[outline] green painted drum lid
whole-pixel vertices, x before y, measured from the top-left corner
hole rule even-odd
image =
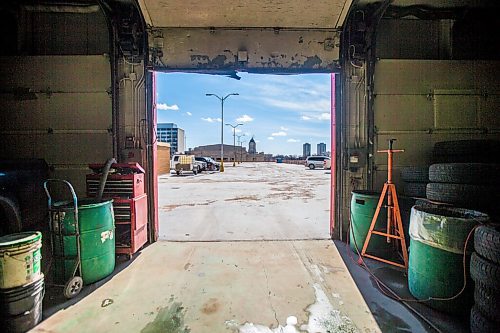
[[[108,204],[113,202],[113,200],[111,199],[104,199],[100,200],[100,201],[94,198],[86,198],[78,200],[78,208],[81,209],[86,209],[99,207],[104,206]],[[73,210],[74,206],[73,201],[61,201],[53,204],[53,207],[63,210]]]
[[[41,232],[24,232],[20,233],[12,234],[0,237],[0,248],[7,248],[21,246],[36,242],[40,240],[42,236]]]

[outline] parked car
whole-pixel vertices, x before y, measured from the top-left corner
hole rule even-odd
[[[215,160],[210,157],[204,157],[208,162],[210,166],[209,165],[209,169],[211,165],[212,169],[212,170],[217,171],[220,169],[220,163],[215,161]]]
[[[305,162],[305,166],[312,170],[312,169],[319,168],[323,168],[324,166],[324,161],[325,159],[329,159],[329,157],[323,156],[308,156]]]
[[[170,167],[172,172],[173,171],[178,175],[179,175],[184,171],[190,171],[194,173],[192,174],[197,174],[201,168],[200,164],[196,163],[194,155],[179,155],[175,154],[172,158]]]
[[[327,160],[326,158],[323,162],[323,168],[326,170],[331,170],[331,160],[329,157]]]
[[[210,170],[209,165],[208,167],[209,163],[204,157],[195,157],[195,162],[198,166],[200,170],[199,171],[199,172],[204,171]]]

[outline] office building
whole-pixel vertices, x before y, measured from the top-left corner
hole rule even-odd
[[[309,156],[311,156],[311,144],[308,143],[304,143],[303,146],[303,157],[306,158]]]
[[[326,154],[326,144],[324,143],[321,143],[317,144],[317,155],[320,156],[325,156]]]
[[[157,123],[157,140],[160,142],[166,142],[170,144],[171,148],[171,155],[179,152],[183,152],[186,150],[185,143],[185,134],[183,129],[177,127],[177,125],[173,123]]]

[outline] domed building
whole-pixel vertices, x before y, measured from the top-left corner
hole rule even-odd
[[[251,154],[256,154],[257,152],[256,147],[256,143],[253,137],[252,137],[250,141],[249,142],[249,146],[248,153]]]

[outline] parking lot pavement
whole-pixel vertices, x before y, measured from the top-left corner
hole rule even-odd
[[[243,163],[235,167],[227,166],[224,173],[210,172],[197,175],[187,174],[182,176],[170,175],[161,176],[159,180],[159,199],[160,239],[178,241],[258,240],[323,239],[329,238],[329,195],[330,173],[320,169],[310,170],[300,165],[295,165],[272,163]]]

